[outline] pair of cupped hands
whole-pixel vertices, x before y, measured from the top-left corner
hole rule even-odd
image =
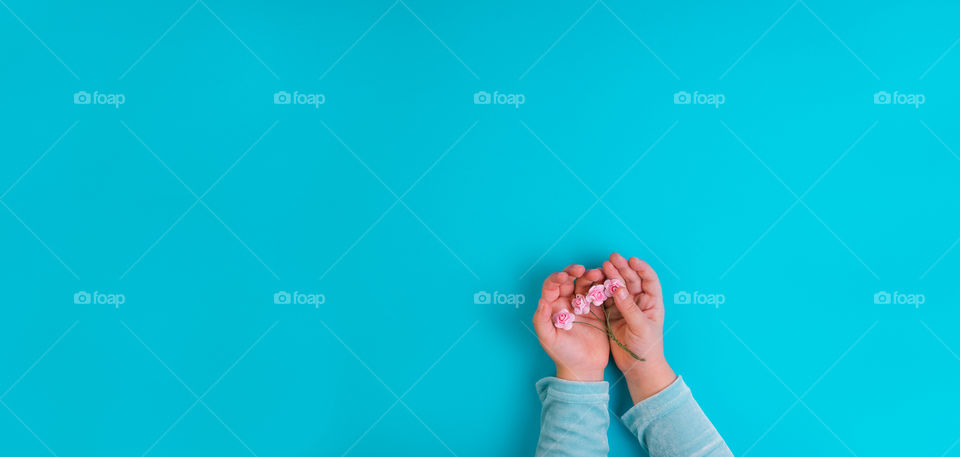
[[[665,359],[663,349],[664,306],[661,285],[656,272],[645,262],[635,257],[628,259],[614,252],[600,267],[588,270],[582,265],[575,264],[548,276],[543,284],[542,295],[533,318],[534,327],[542,347],[556,364],[557,377],[568,381],[583,382],[602,381],[611,353],[615,363],[623,374],[634,403],[656,394],[674,381],[676,376]],[[575,325],[568,330],[556,328],[551,317],[559,311],[572,309],[572,302],[576,294],[585,295],[592,285],[600,284],[609,279],[621,280],[624,285],[613,292],[613,297],[605,301],[598,311],[577,315]],[[616,339],[612,343],[610,336],[603,330],[607,327],[609,321],[609,330]]]

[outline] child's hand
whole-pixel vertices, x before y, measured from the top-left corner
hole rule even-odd
[[[591,307],[591,313],[576,316],[576,321],[570,330],[557,329],[552,322],[552,315],[561,310],[572,310],[571,303],[574,293],[585,294],[591,283],[602,280],[604,275],[598,268],[585,273],[583,265],[571,265],[563,271],[551,274],[544,282],[541,299],[533,318],[534,327],[541,345],[557,366],[557,378],[573,381],[602,381],[604,369],[608,363],[610,348],[607,335],[601,330],[578,322],[584,322],[603,329],[603,323],[593,314],[602,312],[598,307]]]
[[[607,278],[618,278],[623,280],[627,287],[617,291],[613,298],[616,307],[608,306],[611,330],[617,339],[645,361],[639,361],[615,344],[611,345],[614,361],[624,375],[634,404],[668,387],[677,377],[666,361],[663,351],[663,334],[664,310],[661,286],[656,273],[648,264],[634,257],[627,260],[615,252],[603,265],[603,272]]]

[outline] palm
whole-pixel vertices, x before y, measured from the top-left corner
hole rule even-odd
[[[636,330],[628,325],[611,301],[606,304],[606,311],[609,315],[609,322],[611,331],[618,340],[629,348],[639,357],[644,358],[650,353],[654,353],[656,348],[662,346],[659,329],[662,328],[662,322],[657,322],[649,309],[643,313],[647,318],[642,328]],[[634,363],[640,362],[618,345],[612,343],[611,352],[618,367],[625,367],[629,369]],[[649,296],[645,297],[641,294],[637,294],[633,297],[639,303],[645,300],[650,300]]]

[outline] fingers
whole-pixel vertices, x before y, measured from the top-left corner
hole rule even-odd
[[[603,272],[599,268],[586,271],[584,275],[576,280],[575,287],[575,293],[578,294],[585,295],[592,283],[596,282],[603,279]]]
[[[662,288],[657,274],[646,262],[632,256],[629,260],[629,265],[632,270],[634,270],[641,280],[642,284],[643,292],[659,298],[662,297]]]
[[[617,253],[610,254],[610,261],[617,269],[621,274],[627,288],[631,294],[638,294],[643,291],[641,279],[635,270],[634,270],[628,265],[628,261],[624,257]]]
[[[533,316],[533,325],[538,338],[544,346],[546,348],[551,346],[556,337],[556,328],[552,322],[552,310],[547,301],[540,300],[538,307]]]
[[[575,280],[583,275],[585,270],[584,266],[576,264],[572,264],[563,270],[570,276],[567,280],[561,283],[560,290],[560,296],[568,297],[573,295]]]
[[[622,315],[628,326],[634,329],[641,330],[646,318],[635,302],[629,291],[625,288],[620,288],[613,297],[615,305]],[[623,276],[610,260],[603,263],[604,272],[608,278],[615,278],[623,280]]]
[[[544,282],[542,290],[542,300],[545,300],[549,303],[551,303],[559,298],[561,293],[561,285],[569,279],[568,273],[564,272],[555,272],[548,276]]]
[[[605,276],[609,279],[613,279],[614,278],[623,280],[623,278],[619,271],[619,269],[614,266],[612,262],[608,261],[604,261],[602,267],[603,272]]]

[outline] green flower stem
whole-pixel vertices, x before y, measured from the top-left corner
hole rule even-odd
[[[615,336],[611,333],[610,334],[611,339],[617,344],[617,345],[623,349],[633,357],[639,361],[645,361],[645,359],[640,357],[636,354],[633,352],[623,344],[617,340]]]
[[[609,336],[609,332],[606,331],[606,330],[592,324],[590,324],[586,322],[578,321],[573,321],[575,322],[573,323],[586,325],[594,328],[608,334]]]
[[[609,321],[609,315],[604,308],[605,321],[606,323],[607,333],[612,341],[613,341],[620,347],[624,350],[634,358],[639,361],[645,361],[645,359],[640,357],[628,348],[616,338],[611,329]]]

